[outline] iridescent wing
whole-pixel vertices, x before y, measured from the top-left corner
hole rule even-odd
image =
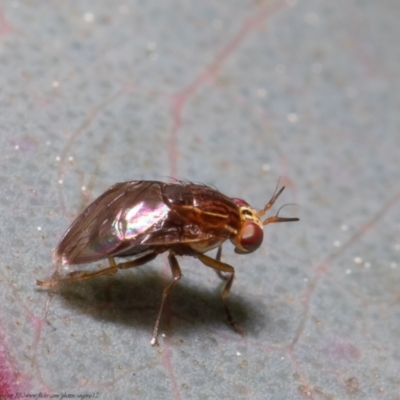
[[[155,227],[167,216],[169,209],[162,201],[160,183],[149,181],[131,181],[133,182],[116,183],[86,208],[82,213],[72,224],[60,242],[54,256],[64,264],[81,264],[88,263],[113,256],[124,251],[136,244],[140,244],[140,238],[149,230]]]
[[[229,237],[230,232],[222,229],[226,221],[226,215],[221,214],[218,218],[218,223],[203,217],[203,211],[198,207],[192,189],[198,185],[167,184],[155,181],[134,181],[115,184],[86,208],[83,212],[73,223],[60,242],[55,253],[55,258],[63,264],[82,264],[94,262],[108,257],[123,256],[136,254],[149,250],[149,246],[170,246],[174,244],[190,243],[225,240]],[[206,209],[210,208],[210,204],[206,203]],[[217,193],[212,189],[207,188],[211,192]]]

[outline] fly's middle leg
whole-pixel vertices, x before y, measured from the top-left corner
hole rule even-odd
[[[234,278],[235,272],[234,268],[230,265],[222,262],[218,260],[218,252],[217,255],[217,260],[200,253],[196,255],[196,256],[202,263],[211,268],[215,270],[219,276],[223,277],[222,279],[226,280],[226,283],[221,293],[221,297],[228,320],[230,324],[236,332],[242,335],[246,335],[245,334],[244,330],[239,327],[234,321],[228,306],[227,297],[231,288]]]
[[[179,265],[175,256],[172,252],[169,252],[168,258],[173,278],[171,282],[168,285],[163,291],[162,299],[161,303],[155,324],[153,331],[151,343],[153,345],[158,345],[158,333],[160,321],[165,303],[168,296],[171,292],[174,287],[179,281],[181,279],[182,275]]]

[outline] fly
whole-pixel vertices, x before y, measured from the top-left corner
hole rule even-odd
[[[259,248],[263,240],[263,226],[272,223],[298,221],[298,218],[286,218],[275,215],[262,220],[263,215],[271,208],[283,191],[284,187],[275,193],[263,209],[257,211],[242,199],[230,198],[209,186],[185,182],[165,183],[158,181],[131,181],[113,185],[82,212],[67,230],[54,252],[55,263],[63,266],[92,263],[108,258],[109,266],[97,271],[76,270],[61,278],[57,272],[49,281],[37,281],[37,286],[50,287],[63,283],[79,281],[116,273],[120,269],[132,268],[148,263],[162,253],[168,251],[168,258],[173,278],[163,291],[161,303],[153,330],[151,344],[158,344],[158,332],[164,306],[167,298],[182,276],[176,256],[192,256],[198,259],[205,265],[215,270],[226,283],[221,293],[222,300],[229,323],[237,332],[242,333],[239,327],[235,324],[228,306],[227,298],[234,279],[235,271],[232,266],[221,261],[222,244],[229,239],[235,247],[235,253],[248,254]],[[215,258],[203,254],[215,248],[219,249]],[[115,258],[134,257],[134,259],[116,264]]]

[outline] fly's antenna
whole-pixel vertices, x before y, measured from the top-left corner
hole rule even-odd
[[[259,217],[262,217],[273,205],[281,194],[285,188],[285,186],[283,186],[278,192],[279,183],[279,179],[275,190],[273,195],[269,201],[262,210],[261,210],[257,213]]]
[[[293,217],[281,217],[280,218],[279,213],[281,210],[283,208],[290,205],[298,205],[294,203],[287,203],[279,208],[275,216],[270,217],[263,221],[263,224],[264,226],[270,223],[287,222],[292,222],[299,221],[299,218]]]
[[[278,210],[276,214],[277,217],[279,213],[284,207],[289,206],[299,206],[298,204],[294,203],[289,203],[282,205]]]

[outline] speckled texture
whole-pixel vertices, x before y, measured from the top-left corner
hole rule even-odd
[[[195,399],[238,398],[283,400],[292,399],[400,399],[400,322],[399,299],[400,275],[400,170],[399,166],[400,130],[400,26],[398,19],[400,4],[396,1],[216,1],[117,2],[99,1],[38,2],[7,1],[0,4],[0,145],[0,223],[3,233],[0,240],[0,394],[54,394],[87,395],[102,399]],[[233,254],[230,244],[224,248],[223,260],[236,266],[237,275],[230,297],[232,312],[247,334],[244,339],[229,329],[219,297],[220,282],[213,272],[192,258],[179,259],[184,276],[171,297],[161,324],[160,348],[149,346],[162,290],[171,277],[166,258],[160,257],[143,268],[61,288],[53,295],[35,286],[35,279],[47,279],[53,271],[51,252],[74,217],[91,201],[115,182],[138,179],[159,179],[184,178],[215,185],[228,196],[244,198],[255,207],[265,206],[279,179],[287,188],[278,202],[299,204],[281,209],[281,216],[300,216],[301,222],[267,226],[263,247],[249,256]]]

